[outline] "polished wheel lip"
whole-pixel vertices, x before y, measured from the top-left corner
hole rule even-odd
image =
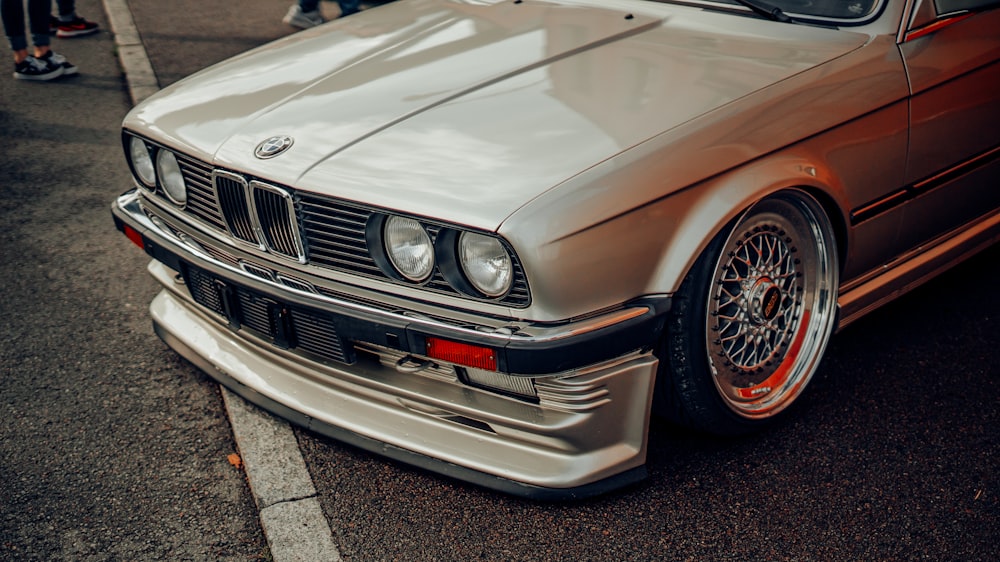
[[[771,417],[794,402],[816,370],[832,331],[836,315],[837,266],[832,230],[817,202],[805,193],[795,191],[768,198],[750,208],[739,221],[726,241],[714,268],[706,315],[706,347],[714,385],[725,405],[739,416],[750,419]]]

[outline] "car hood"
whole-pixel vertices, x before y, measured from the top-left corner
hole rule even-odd
[[[865,44],[866,35],[771,22],[649,2],[612,4],[645,10],[624,11],[587,2],[465,2],[430,0],[405,0],[293,35],[226,61],[175,84],[133,109],[124,125],[179,151],[279,184],[489,230],[536,197],[581,172],[648,139]],[[287,151],[267,160],[254,157],[256,145],[275,135],[291,135],[293,143]]]

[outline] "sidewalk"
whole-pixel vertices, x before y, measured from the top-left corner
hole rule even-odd
[[[152,0],[102,0],[114,35],[120,61],[133,102],[138,103],[165,86],[210,65],[295,31],[280,21],[289,5],[271,0],[247,0],[240,3],[238,17],[234,18],[232,5],[182,0],[166,4]],[[226,409],[273,560],[277,562],[339,561],[340,557],[291,427],[286,422],[265,413],[222,388]],[[322,8],[329,19],[337,15],[336,3],[323,2]],[[239,21],[239,30],[234,30],[233,21]]]

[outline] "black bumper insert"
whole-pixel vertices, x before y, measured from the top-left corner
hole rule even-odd
[[[194,266],[183,264],[182,271],[185,281],[195,302],[223,317],[234,331],[247,329],[278,347],[303,352],[312,356],[345,364],[355,363],[356,357],[352,349],[339,335],[338,320],[335,316],[281,302],[271,297],[225,280]]]

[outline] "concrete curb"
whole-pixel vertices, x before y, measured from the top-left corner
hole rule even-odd
[[[259,518],[274,562],[293,562],[342,561],[339,552],[333,541],[332,532],[324,516],[312,481],[292,430],[288,424],[264,412],[220,386],[233,433],[259,514]],[[126,0],[102,0],[115,42],[120,63],[126,78],[133,105],[159,91],[158,81],[136,27]]]
[[[107,17],[113,34],[120,63],[126,78],[133,104],[139,103],[159,90],[159,85],[145,49],[132,18],[131,12],[126,0],[103,0],[104,8]]]
[[[273,558],[277,562],[341,561],[340,555],[333,541],[331,530],[322,512],[316,491],[290,426],[256,407],[224,388],[220,387],[247,476],[259,511],[259,515]]]

